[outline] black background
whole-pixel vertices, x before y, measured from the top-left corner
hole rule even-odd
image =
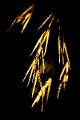
[[[57,12],[58,16],[60,16],[62,26],[64,26],[64,31],[66,40],[68,39],[67,43],[69,44],[69,51],[72,68],[71,74],[70,77],[71,78],[66,91],[64,95],[57,101],[53,87],[52,88],[50,99],[48,105],[48,106],[45,111],[46,112],[60,113],[73,112],[78,112],[80,95],[80,82],[79,84],[80,77],[79,72],[80,74],[80,64],[79,60],[80,52],[80,39],[79,20],[79,7],[77,2],[73,2],[61,0],[53,0],[55,1],[47,0],[34,1],[30,0],[15,0],[17,1],[5,2],[1,2],[0,7],[1,8],[0,12],[1,12],[0,16],[0,20],[1,48],[0,46],[1,52],[1,70],[2,74],[1,83],[3,107],[3,112],[8,110],[13,113],[15,113],[15,112],[20,115],[20,113],[26,114],[28,112],[34,112],[34,110],[31,111],[30,106],[32,101],[31,100],[29,94],[29,90],[25,88],[25,85],[21,83],[21,81],[24,76],[26,70],[26,66],[28,67],[29,63],[30,65],[29,57],[28,57],[31,51],[33,46],[34,46],[33,37],[36,39],[36,34],[34,34],[36,30],[39,21],[38,21],[40,16],[41,19],[41,15],[44,19],[47,14],[55,8]],[[6,33],[7,30],[13,19],[18,15],[21,10],[22,12],[27,5],[27,7],[33,3],[36,3],[35,12],[33,20],[33,27],[31,24],[30,29],[32,31],[27,31],[27,33],[22,34],[22,35],[17,32],[14,33],[13,31],[9,33]],[[38,109],[36,107],[36,113]],[[15,73],[16,75],[16,80],[15,77]],[[16,66],[16,70],[15,72],[15,68]]]

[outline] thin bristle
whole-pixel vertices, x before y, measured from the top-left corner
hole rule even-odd
[[[32,99],[35,91],[35,89],[37,82],[39,74],[39,70],[37,70],[35,77],[33,88],[32,93]]]
[[[23,32],[27,26],[27,25],[29,22],[31,18],[32,14],[30,14],[29,17],[27,16],[28,17],[27,19],[26,17],[24,22],[26,23],[22,23],[24,24],[22,29],[21,32],[22,34]],[[25,22],[25,21],[26,21],[27,22]]]
[[[69,63],[67,61],[66,64],[64,66],[60,75],[60,81],[65,71],[68,72],[69,68]]]
[[[44,72],[44,68],[45,70],[44,65],[44,59],[43,48],[42,50],[42,63],[43,69],[42,67],[43,70],[43,74]]]
[[[50,34],[50,30],[48,30],[47,33],[47,37],[45,45],[44,57],[46,54],[47,49],[49,38]]]
[[[51,88],[52,78],[49,78],[48,81],[48,87],[49,85],[47,94],[46,103],[48,101],[49,95]]]
[[[23,16],[31,10],[33,9],[34,5],[35,4],[32,5],[26,10],[20,15]]]
[[[45,85],[42,86],[40,91],[39,91],[37,96],[34,101],[32,105],[32,107],[37,103],[38,103],[41,97],[42,97],[42,101],[44,100],[43,99],[45,96],[46,90],[48,87],[48,94],[47,99],[48,99],[51,86],[52,79],[50,78],[46,81]],[[43,102],[42,102],[42,106],[43,106]],[[43,110],[42,108],[41,110]]]
[[[34,71],[33,67],[32,67],[29,78],[27,86],[28,87],[31,80],[32,75],[33,73],[33,69]]]
[[[57,100],[59,97],[62,85],[62,81],[59,85],[57,95]]]
[[[41,29],[44,24],[52,17],[53,13],[51,13],[42,24],[38,29],[38,30]]]
[[[52,23],[55,18],[54,15],[50,23],[49,24],[49,29],[51,27]]]
[[[31,56],[37,48],[39,44],[40,44],[45,33],[44,31],[43,33],[37,42],[34,48],[33,49],[32,53],[29,55]]]
[[[59,65],[60,63],[60,57],[61,45],[60,35],[58,35],[58,49],[59,61]]]
[[[65,74],[63,78],[63,87],[65,91],[66,83],[68,80],[68,75]]]

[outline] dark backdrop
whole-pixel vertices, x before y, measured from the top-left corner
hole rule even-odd
[[[15,0],[17,1],[5,2],[1,2],[0,7],[1,5],[0,24],[1,44],[1,64],[2,77],[1,81],[2,95],[3,106],[3,111],[13,111],[12,113],[22,113],[26,114],[27,112],[31,112],[30,107],[32,101],[29,94],[29,89],[26,89],[24,84],[21,83],[21,81],[24,76],[26,69],[28,66],[31,60],[29,60],[29,55],[34,45],[34,42],[36,38],[36,34],[34,34],[38,25],[40,21],[39,17],[41,17],[41,14],[44,18],[47,14],[47,12],[54,10],[54,7],[57,12],[58,16],[60,16],[62,27],[63,25],[66,40],[69,45],[69,51],[72,68],[71,74],[70,77],[71,78],[66,91],[58,101],[56,101],[55,93],[53,88],[52,86],[50,99],[48,105],[48,106],[45,111],[48,112],[58,113],[79,111],[78,110],[79,106],[80,92],[80,87],[79,83],[80,77],[80,64],[79,60],[80,52],[80,39],[79,20],[79,7],[77,2],[73,2],[61,0],[59,1],[53,0],[40,0],[42,1],[34,0],[36,1],[28,0]],[[15,32],[6,33],[6,31],[14,18],[19,14],[19,11],[23,11],[25,7],[30,5],[35,2],[36,3],[35,12],[34,16],[33,23],[30,27],[30,29],[25,33],[21,35],[17,31]],[[16,80],[15,77],[15,73],[16,75]],[[33,38],[34,36],[34,40],[33,42]],[[31,111],[34,112],[34,111],[35,110]]]

